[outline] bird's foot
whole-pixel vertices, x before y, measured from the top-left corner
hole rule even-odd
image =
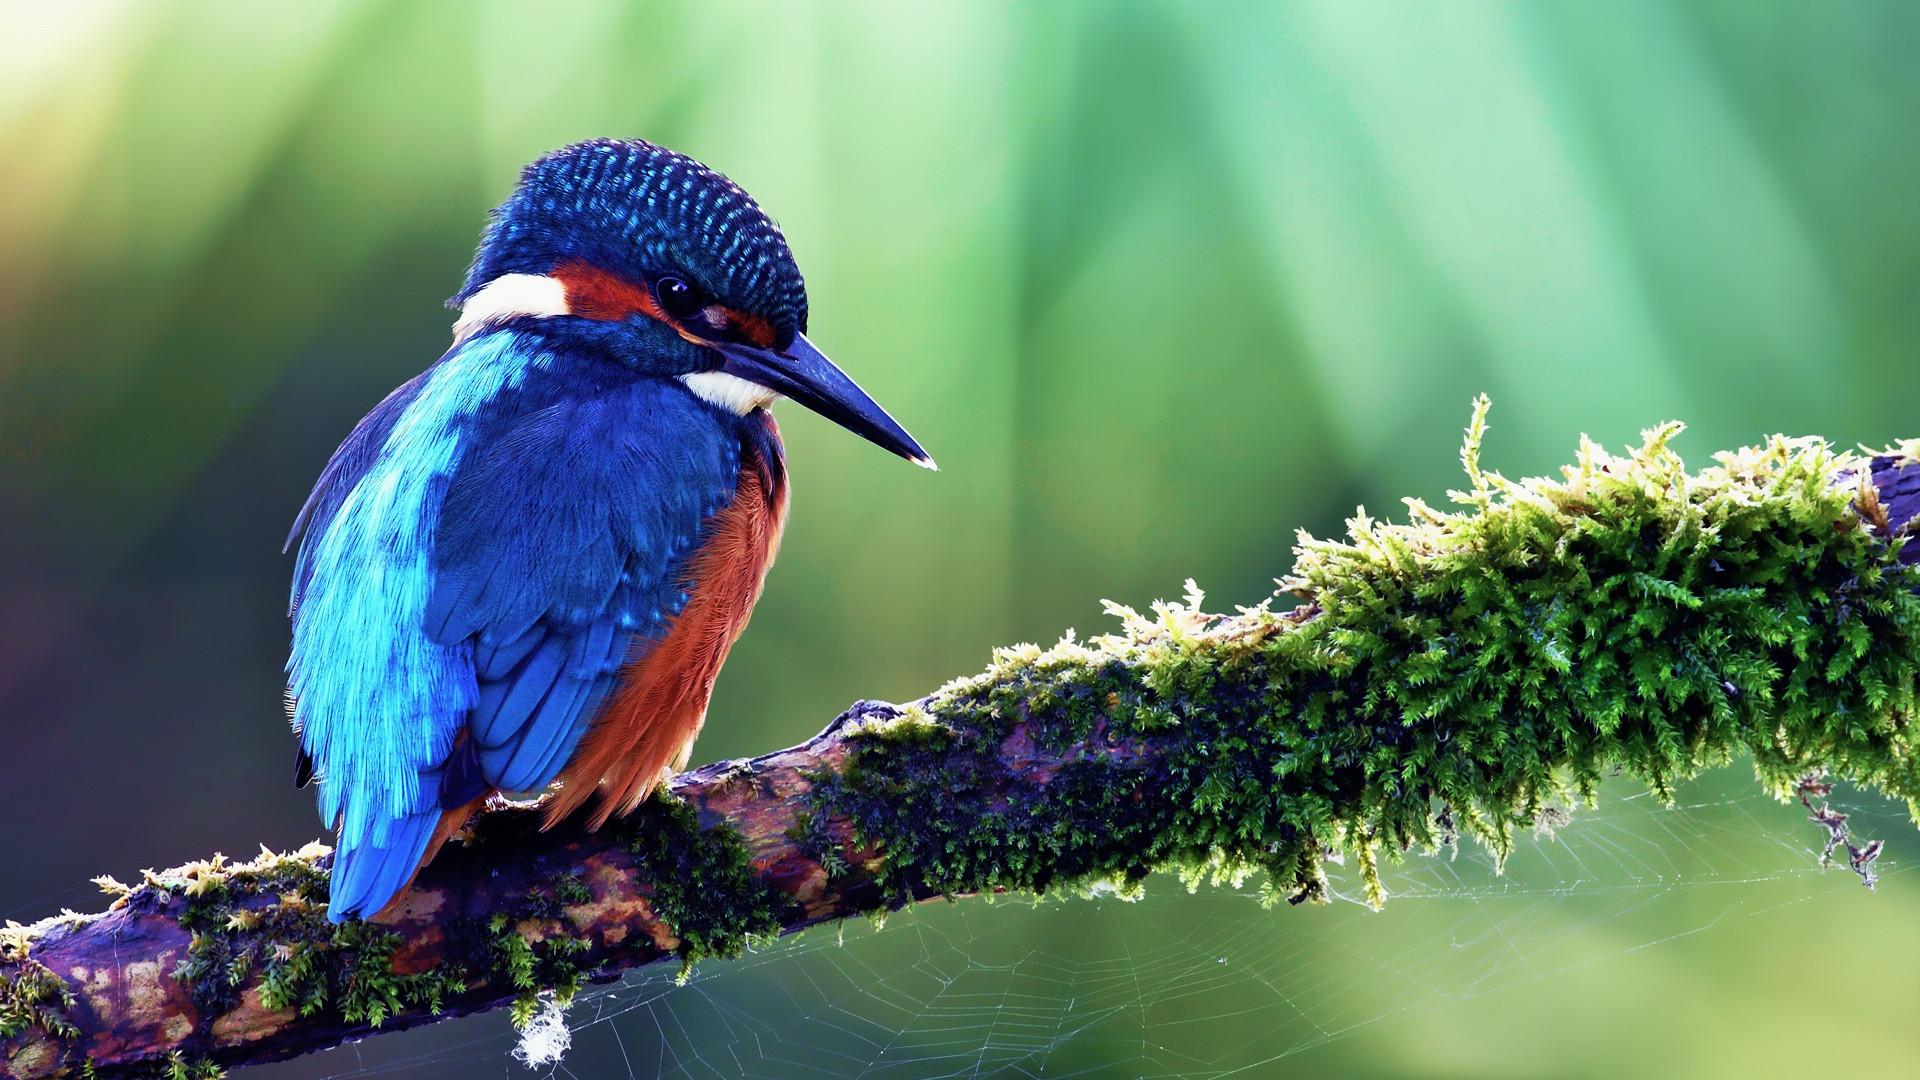
[[[849,726],[863,723],[869,720],[891,720],[903,714],[903,709],[893,703],[863,699],[855,702],[845,711],[840,714],[815,736],[813,741],[823,740],[843,733]]]

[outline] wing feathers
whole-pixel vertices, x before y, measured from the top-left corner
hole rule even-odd
[[[492,786],[483,772],[478,755],[478,745],[470,738],[462,738],[456,746],[443,774],[439,786],[439,805],[444,810],[453,810],[486,795]]]
[[[491,714],[488,734],[477,734],[482,771],[495,786],[508,791],[535,790],[551,781],[560,761],[577,744],[620,664],[632,635],[617,630],[605,618],[583,633],[567,636],[553,635],[534,657],[565,651],[559,670],[547,679],[544,666],[517,675],[500,708]],[[483,702],[494,693],[494,685],[482,684]],[[531,699],[537,689],[540,697],[521,714],[520,706]],[[509,733],[507,722],[520,716]]]
[[[477,677],[484,681],[502,680],[532,652],[546,637],[546,628],[536,623],[518,637],[490,645],[485,638],[475,644],[475,664]]]
[[[437,808],[406,815],[390,825],[385,842],[343,835],[334,857],[336,872],[331,891],[328,912],[329,921],[339,923],[353,917],[370,917],[406,887],[418,870],[423,853],[440,820],[442,812]]]
[[[478,703],[468,716],[468,729],[485,751],[507,745],[522,729],[563,674],[572,642],[570,638],[550,635],[503,680],[481,684]]]

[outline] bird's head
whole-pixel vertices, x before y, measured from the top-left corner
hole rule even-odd
[[[450,303],[460,308],[455,340],[523,319],[596,344],[641,372],[678,378],[707,402],[743,414],[785,395],[895,453],[930,468],[934,462],[908,433],[806,338],[807,302],[804,281],[781,232],[747,193],[725,177],[689,157],[637,140],[593,140],[558,150],[527,166],[513,195],[494,212],[461,292]]]

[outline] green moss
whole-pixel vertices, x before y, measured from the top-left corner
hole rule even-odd
[[[584,904],[592,901],[592,893],[578,874],[568,873],[560,876],[554,884],[556,898],[561,904],[574,905]]]
[[[409,1009],[423,1009],[434,1014],[442,1010],[446,999],[467,989],[467,971],[456,966],[403,975],[393,972],[392,956],[402,941],[401,936],[374,924],[357,921],[337,925],[329,924],[330,934],[280,942],[262,964],[261,1000],[268,1009],[296,1009],[305,1017],[328,1010],[348,1022],[380,1027],[387,1018]]]
[[[782,897],[755,873],[740,834],[723,821],[704,828],[694,808],[661,792],[631,814],[608,824],[606,835],[637,857],[636,878],[647,883],[650,907],[675,935],[683,969],[708,956],[737,956],[755,936],[777,934]],[[552,994],[563,1007],[593,974],[590,942],[580,936],[565,915],[566,907],[592,901],[592,891],[576,873],[561,873],[485,919],[457,920],[451,928],[449,952],[455,967],[514,987],[518,992],[512,1007],[515,1024],[530,1021],[543,994]]]
[[[34,1029],[58,1039],[72,1039],[79,1033],[64,1011],[74,1004],[74,994],[65,981],[55,972],[27,956],[22,955],[7,962],[14,970],[0,978],[0,1040],[11,1039]]]
[[[257,975],[262,1003],[269,1009],[294,1009],[305,1017],[327,1013],[348,1022],[377,1026],[407,1008],[439,1012],[447,998],[466,990],[470,973],[456,964],[411,975],[394,973],[391,959],[402,938],[384,928],[361,921],[335,925],[326,919],[327,876],[317,863],[325,849],[313,846],[289,856],[265,852],[253,862],[230,866],[221,858],[149,876],[143,888],[186,898],[178,922],[194,935],[185,957],[172,974],[189,985],[197,1010],[204,1016],[218,1016],[237,1006],[244,987]]]
[[[478,984],[496,982],[517,988],[516,1015],[527,1014],[540,991],[553,992],[564,1002],[583,985],[588,973],[579,960],[591,945],[574,936],[563,915],[567,905],[590,902],[592,894],[578,874],[565,873],[483,920],[455,920],[447,962],[423,972],[399,974],[392,969],[400,935],[364,920],[335,925],[326,919],[327,874],[317,864],[323,850],[315,846],[291,857],[266,854],[254,862],[231,867],[220,859],[150,876],[141,888],[186,898],[179,922],[195,936],[174,977],[188,982],[201,1015],[220,1015],[237,1005],[242,988],[257,974],[262,1002],[269,1009],[294,1009],[304,1016],[327,1015],[376,1027],[403,1010],[443,1011],[449,999]]]
[[[802,810],[796,814],[795,824],[787,830],[786,836],[796,844],[801,852],[819,864],[830,882],[839,879],[849,868],[842,854],[841,845],[831,832],[827,815]],[[822,783],[822,776],[816,775],[809,778],[814,783]],[[832,778],[828,776],[825,782],[831,782]]]
[[[77,1001],[72,987],[54,970],[30,955],[40,937],[54,928],[81,926],[97,917],[68,912],[29,926],[9,920],[0,930],[0,1069],[16,1051],[35,1058],[69,1061],[76,1055],[71,1044],[82,1035],[69,1013]]]
[[[167,1058],[149,1072],[159,1080],[218,1080],[226,1075],[224,1070],[210,1060],[194,1058],[176,1051],[169,1054]]]
[[[863,721],[856,731],[869,741],[897,747],[939,751],[946,747],[951,735],[951,730],[928,715],[919,705],[910,704],[891,711],[890,715],[873,717]]]
[[[887,856],[883,879],[898,903],[912,891],[1041,890],[1136,882],[1154,869],[1178,869],[1189,882],[1234,882],[1263,870],[1272,898],[1321,899],[1325,858],[1351,854],[1378,904],[1377,854],[1445,844],[1462,831],[1504,854],[1517,827],[1535,824],[1550,807],[1593,798],[1601,776],[1623,771],[1666,797],[1675,782],[1744,754],[1767,789],[1784,799],[1801,776],[1820,769],[1912,802],[1920,795],[1911,724],[1920,647],[1920,581],[1858,519],[1844,475],[1865,465],[1814,440],[1776,439],[1690,475],[1668,445],[1679,425],[1649,431],[1644,446],[1620,458],[1587,444],[1562,478],[1514,482],[1479,468],[1484,401],[1462,453],[1470,484],[1447,513],[1410,500],[1411,523],[1391,526],[1358,514],[1345,541],[1302,539],[1285,589],[1304,603],[1284,616],[1264,607],[1228,619],[1202,614],[1198,591],[1145,617],[1119,607],[1124,632],[1092,642],[998,651],[987,673],[943,687],[912,718],[856,729],[846,769],[815,786],[815,813],[843,817]],[[1037,746],[1075,749],[1043,786],[1012,776],[1002,754],[1017,721]]]
[[[781,927],[780,914],[789,901],[756,872],[745,844],[737,830],[722,821],[703,829],[698,812],[690,805],[660,791],[642,808],[619,823],[626,848],[638,858],[638,876],[649,884],[652,910],[680,940],[676,950],[686,966],[708,957],[730,958],[740,955],[753,940],[777,935]]]
[[[174,977],[188,984],[197,1010],[204,1016],[220,1015],[238,1005],[243,986],[257,973],[262,976],[262,990],[273,1008],[298,1007],[303,1015],[313,1015],[325,1006],[333,987],[320,985],[330,971],[320,954],[335,948],[335,928],[325,920],[326,874],[315,865],[323,849],[313,845],[296,854],[280,855],[264,851],[255,861],[233,865],[221,857],[149,876],[143,888],[186,898],[178,922],[194,935],[184,960],[175,968]]]

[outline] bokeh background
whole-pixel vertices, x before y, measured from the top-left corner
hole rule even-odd
[[[787,406],[796,509],[765,600],[723,678],[697,760],[756,753],[805,738],[855,696],[907,698],[981,665],[991,645],[1104,629],[1100,598],[1143,604],[1196,576],[1221,608],[1266,596],[1300,525],[1328,533],[1358,504],[1389,513],[1402,495],[1443,498],[1472,393],[1495,399],[1489,463],[1516,475],[1552,469],[1584,432],[1613,447],[1674,416],[1693,458],[1779,430],[1873,444],[1920,433],[1920,9],[1902,0],[1814,6],[1741,0],[1578,3],[739,3],[147,0],[0,2],[0,916],[26,919],[97,903],[86,878],[314,837],[281,710],[287,526],[330,450],[372,403],[439,355],[476,231],[531,156],[588,135],[641,135],[696,155],[743,183],[784,225],[812,288],[812,336],[908,424],[943,465],[930,476]],[[1156,1024],[1139,1001],[1133,1036],[1048,1028],[1039,1057],[967,1057],[969,1039],[1006,1049],[1005,1001],[977,1001],[946,1024],[958,1058],[922,1058],[918,1074],[1578,1075],[1909,1071],[1920,1054],[1920,883],[1896,871],[1920,850],[1902,816],[1881,806],[1895,869],[1876,895],[1810,869],[1796,811],[1748,801],[1740,765],[1702,786],[1696,818],[1670,828],[1660,871],[1642,879],[1622,855],[1494,927],[1554,943],[1540,971],[1480,986],[1468,970],[1501,947],[1474,936],[1462,961],[1437,944],[1492,903],[1490,874],[1371,915],[1342,908],[1266,912],[1159,881],[1146,901],[923,913],[864,941],[859,979],[892,987],[931,957],[989,957],[1015,937],[1065,963],[1147,972],[1141,939],[1232,925],[1255,962],[1315,975],[1274,998],[1277,969],[1216,983],[1196,1025]],[[844,1047],[856,985],[816,1030],[803,1014],[782,1030],[794,1061],[688,1029],[689,1052],[664,1047],[662,1011],[694,1023],[665,988],[567,1061],[572,1075],[820,1075],[884,1069],[884,1041]],[[503,1021],[485,1017],[393,1041],[411,1057],[381,1065],[386,1040],[257,1074],[510,1074]],[[684,990],[751,1027],[756,989],[780,983],[778,955]],[[1072,970],[1019,989],[1021,1006],[1071,1017]],[[899,1025],[925,1027],[937,995],[901,991]],[[1423,1002],[1368,1000],[1377,971]],[[1238,1043],[1278,1030],[1280,1051],[1235,1056]],[[1732,894],[1682,888],[1689,864]],[[1349,997],[1330,1021],[1313,995]]]

